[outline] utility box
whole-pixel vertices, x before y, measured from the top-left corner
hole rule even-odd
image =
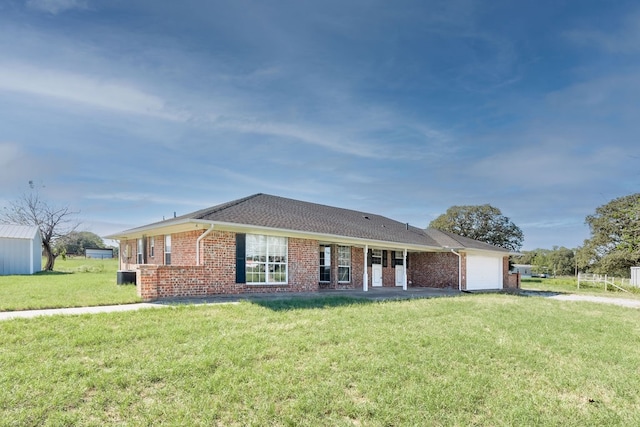
[[[136,284],[136,271],[126,270],[121,270],[117,271],[117,284],[119,285],[130,284]]]

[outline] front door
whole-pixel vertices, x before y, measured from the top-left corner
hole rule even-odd
[[[382,273],[382,265],[380,264],[372,264],[372,286],[375,287],[379,287],[383,286]]]
[[[402,265],[396,265],[395,270],[395,286],[403,287],[404,283],[404,266]]]

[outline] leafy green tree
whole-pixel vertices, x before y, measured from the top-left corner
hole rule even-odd
[[[68,255],[80,255],[84,254],[86,248],[104,248],[105,246],[104,241],[97,235],[88,231],[72,231],[58,241],[57,248],[60,253],[64,253]]]
[[[595,273],[625,276],[630,275],[630,267],[640,265],[640,193],[629,195],[615,199],[604,205],[597,208],[595,214],[587,216],[585,221],[589,226],[591,233],[591,238],[586,240],[580,251],[579,264],[590,267]]]
[[[509,218],[503,215],[499,209],[487,204],[483,205],[459,206],[453,206],[447,209],[446,213],[441,215],[430,223],[429,226],[440,230],[454,233],[466,237],[484,242],[513,251],[517,251],[521,248],[523,240],[523,234],[520,228],[515,225]]]
[[[574,275],[576,266],[574,250],[563,247],[554,246],[549,255],[549,262],[551,265],[551,270],[554,275],[560,275],[565,276],[570,275]]]

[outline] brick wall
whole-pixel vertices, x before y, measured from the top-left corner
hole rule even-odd
[[[362,262],[362,249],[358,248],[350,247],[351,255],[351,277],[349,282],[339,282],[339,275],[338,252],[338,245],[331,245],[331,278],[330,282],[325,282],[319,283],[319,289],[355,289],[362,286],[362,266],[360,265]],[[354,270],[354,265],[358,265],[358,271]],[[319,269],[319,258],[318,260],[318,271]]]
[[[509,274],[507,278],[507,283],[504,284],[505,288],[510,289],[520,289],[521,283],[521,278],[520,273],[515,273],[513,274]]]
[[[351,252],[351,289],[363,289],[364,259],[364,248],[352,247]]]
[[[235,261],[235,233],[216,230],[208,234],[200,243],[201,266],[195,266],[196,239],[204,232],[198,231],[172,234],[172,265],[139,265],[137,275],[138,295],[145,300],[149,300],[173,297],[194,297],[221,294],[291,292],[314,291],[318,289],[318,273],[319,269],[318,240],[288,238],[288,285],[256,285],[235,283],[236,270]],[[177,262],[191,263],[180,266]]]
[[[172,265],[164,267],[164,236],[156,236],[154,260],[148,257],[149,264],[136,266],[136,240],[121,241],[121,264],[124,260],[124,247],[129,246],[128,268],[137,268],[138,295],[145,300],[173,297],[192,297],[223,294],[317,291],[319,287],[319,241],[293,238],[288,238],[288,285],[253,285],[235,283],[236,273],[235,233],[216,230],[209,233],[200,243],[200,266],[196,266],[196,240],[205,230],[172,234]],[[406,274],[410,286],[458,289],[458,256],[452,253],[411,253],[407,255],[409,267]],[[363,248],[351,247],[351,283],[338,283],[337,246],[332,245],[332,280],[328,287],[335,289],[361,289],[365,256]],[[395,286],[395,271],[391,257],[391,251],[387,251],[387,267],[383,269],[383,284],[390,287]],[[462,288],[466,289],[466,257],[463,253],[460,261],[462,265]],[[508,273],[508,261],[505,257],[505,287],[511,286],[513,278]],[[368,268],[370,287],[372,277],[370,266]]]
[[[458,256],[452,253],[410,253],[408,255],[409,263],[409,267],[407,271],[408,280],[411,282],[411,286],[441,288],[458,288]]]

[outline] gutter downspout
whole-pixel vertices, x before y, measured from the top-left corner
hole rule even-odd
[[[197,238],[196,245],[196,266],[200,266],[200,244],[201,240],[205,238],[210,232],[214,230],[214,225],[212,224],[209,229],[206,230],[202,235]]]
[[[462,277],[461,270],[461,254],[452,249],[449,250],[454,254],[458,256],[458,289],[460,293],[462,291],[461,286],[461,281]]]

